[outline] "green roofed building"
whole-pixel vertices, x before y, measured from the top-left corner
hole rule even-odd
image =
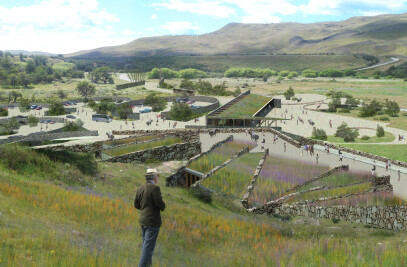
[[[270,126],[277,119],[273,118],[266,118],[267,114],[274,108],[281,108],[281,100],[250,93],[250,89],[248,91],[240,95],[221,107],[206,116],[206,123],[208,127],[249,127]]]

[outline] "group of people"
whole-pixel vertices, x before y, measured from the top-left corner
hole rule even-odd
[[[398,141],[403,141],[404,139],[404,135],[400,135],[399,133],[398,137]]]

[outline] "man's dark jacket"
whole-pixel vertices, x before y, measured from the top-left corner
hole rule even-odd
[[[139,221],[142,226],[160,227],[162,223],[161,220],[160,211],[164,211],[165,207],[165,204],[162,198],[160,188],[156,185],[151,182],[147,182],[146,184],[137,189],[134,205],[137,210],[138,208],[141,212]]]

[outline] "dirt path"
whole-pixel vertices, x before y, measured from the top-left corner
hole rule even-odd
[[[393,58],[392,56],[391,61],[377,64],[375,65],[363,68],[357,69],[354,71],[358,71],[370,69],[386,65],[394,63],[399,61],[401,59],[397,58]]]

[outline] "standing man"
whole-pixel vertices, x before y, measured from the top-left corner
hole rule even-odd
[[[160,213],[160,211],[164,211],[165,207],[165,204],[162,198],[160,189],[157,184],[159,175],[156,169],[148,169],[145,176],[146,180],[146,184],[137,189],[134,205],[136,209],[140,209],[140,217],[139,221],[142,229],[142,250],[138,267],[151,266],[152,264],[152,257],[159,232],[162,223]]]

